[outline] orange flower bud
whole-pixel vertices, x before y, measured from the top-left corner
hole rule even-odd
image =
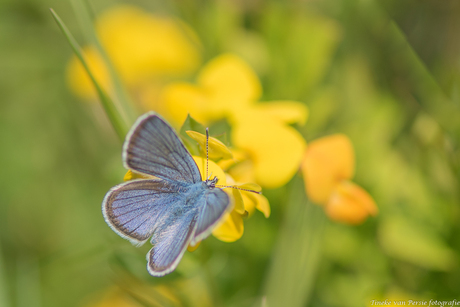
[[[326,204],[325,209],[326,214],[333,220],[349,224],[361,224],[370,215],[375,216],[378,212],[377,206],[372,198],[364,189],[352,182],[348,181],[342,181],[336,188]]]

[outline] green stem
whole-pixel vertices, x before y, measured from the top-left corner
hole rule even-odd
[[[98,83],[91,71],[83,56],[81,49],[77,42],[63,22],[59,17],[52,8],[50,10],[55,20],[63,33],[66,37],[74,52],[81,62],[84,68],[88,74],[97,91],[99,97],[108,117],[121,141],[123,141],[128,130],[128,124],[122,115],[122,113],[113,102]]]
[[[326,221],[325,216],[321,208],[309,202],[305,195],[303,181],[299,175],[292,182],[290,197],[287,203],[286,214],[279,234],[278,241],[275,248],[264,291],[266,306],[272,307],[283,306],[306,306],[309,300],[315,284],[316,275],[321,256],[321,246],[324,226]]]

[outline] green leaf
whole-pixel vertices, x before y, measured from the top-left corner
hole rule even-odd
[[[201,149],[200,151],[200,147],[196,141],[191,138],[187,135],[186,131],[195,131],[204,134],[206,133],[206,130],[204,126],[194,119],[188,114],[188,115],[181,128],[180,127],[180,132],[179,134],[183,141],[185,146],[188,148],[192,155],[200,155]]]
[[[230,134],[231,130],[231,126],[230,125],[226,119],[222,119],[216,122],[215,122],[209,127],[209,131],[210,135],[219,140],[223,143],[228,147],[231,147],[230,141],[231,139]]]

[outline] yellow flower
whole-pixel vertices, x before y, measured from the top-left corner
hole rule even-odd
[[[254,170],[255,181],[264,187],[273,188],[281,186],[288,182],[299,168],[306,145],[304,139],[295,129],[288,125],[269,116],[263,116],[256,109],[248,108],[245,110],[240,110],[240,114],[236,115],[237,119],[233,122],[232,139],[233,143],[237,148],[242,149],[247,152],[250,159],[253,164]]]
[[[200,55],[191,38],[191,30],[184,24],[170,18],[156,16],[133,6],[123,5],[115,7],[101,15],[96,22],[96,28],[102,44],[122,77],[129,84],[136,83],[154,75],[174,75],[188,73],[194,70],[200,62]]]
[[[242,59],[230,54],[224,54],[210,61],[200,72],[197,79],[197,85],[186,83],[178,83],[170,85],[164,90],[163,97],[167,110],[167,116],[169,120],[177,125],[183,122],[188,113],[200,122],[207,123],[221,119],[226,117],[232,126],[232,142],[235,147],[243,150],[250,163],[245,164],[253,169],[253,180],[265,187],[273,188],[281,186],[288,182],[297,170],[300,164],[306,144],[301,135],[288,124],[298,123],[302,124],[306,121],[308,113],[307,109],[303,104],[293,101],[278,101],[267,103],[257,103],[262,93],[261,84],[252,69]]]
[[[350,181],[354,174],[355,165],[353,148],[351,142],[348,137],[342,134],[337,134],[318,139],[310,142],[305,154],[302,164],[302,171],[305,183],[307,194],[310,200],[318,204],[324,205],[326,214],[333,220],[349,224],[360,224],[370,215],[375,216],[378,211],[376,204],[370,195],[363,189]]]
[[[86,71],[81,64],[79,60],[76,56],[73,56],[68,63],[66,74],[68,85],[73,92],[81,98],[88,100],[96,97],[96,92],[93,84],[88,76]],[[81,54],[84,56],[85,60],[98,83],[105,91],[111,91],[110,75],[101,56],[94,47],[84,47]]]
[[[170,120],[178,124],[183,123],[188,113],[200,122],[205,123],[228,116],[249,104],[256,101],[261,96],[261,86],[257,77],[250,67],[241,59],[233,55],[226,54],[218,57],[212,60],[206,65],[202,69],[197,78],[197,85],[193,85],[188,83],[179,83],[173,84],[167,87],[164,92],[164,99],[167,105]]]
[[[121,78],[129,87],[138,86],[158,77],[179,76],[193,72],[201,62],[197,39],[192,30],[185,24],[172,18],[156,16],[133,6],[124,5],[114,7],[100,15],[96,21],[96,30],[101,43]],[[68,66],[69,85],[74,92],[80,96],[89,97],[88,92],[95,97],[95,93],[86,73],[81,74],[82,68],[77,64],[77,60],[74,56]],[[94,48],[86,47],[93,53],[87,58],[94,73],[99,76],[98,80],[104,84],[109,83],[109,77],[106,71],[105,66],[99,55],[94,55]]]
[[[219,178],[216,185],[221,186],[229,186],[223,190],[230,196],[230,198],[233,203],[233,208],[231,212],[226,213],[222,220],[211,233],[218,239],[225,242],[234,242],[242,237],[244,230],[243,219],[247,216],[253,214],[256,209],[262,212],[268,219],[270,212],[270,208],[269,203],[265,196],[252,192],[247,191],[249,190],[258,192],[262,191],[258,185],[251,183],[239,183],[234,180],[231,175],[225,173],[223,169],[218,164],[211,160],[208,160],[208,176]],[[187,134],[197,141],[202,148],[204,157],[196,156],[192,156],[198,167],[203,181],[206,180],[206,136],[194,131],[187,131]],[[208,147],[209,151],[209,156],[218,159],[233,159],[232,152],[221,142],[213,137],[209,137]],[[136,179],[148,179],[153,177],[147,175],[136,173],[129,170],[124,177],[125,181]],[[188,251],[194,251],[198,245],[188,247]],[[238,187],[238,189],[232,188],[230,186]]]

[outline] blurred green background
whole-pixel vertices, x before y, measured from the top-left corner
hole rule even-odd
[[[69,92],[64,75],[72,51],[48,10],[52,6],[81,44],[85,41],[70,1],[0,0],[0,7],[0,194],[0,306],[263,306],[274,288],[278,288],[278,299],[289,294],[288,283],[297,284],[297,306],[368,306],[371,299],[426,300],[460,300],[460,197],[459,193],[460,165],[460,3],[454,0],[410,1],[351,0],[347,1],[191,1],[129,1],[152,12],[180,18],[196,31],[203,44],[204,61],[224,52],[234,52],[246,60],[258,73],[264,88],[264,100],[292,99],[303,102],[311,109],[308,123],[300,130],[308,141],[331,133],[344,132],[353,140],[357,158],[356,181],[373,196],[381,213],[359,226],[347,226],[324,220],[321,211],[307,207],[307,201],[293,196],[298,189],[302,193],[301,179],[297,176],[286,187],[265,191],[273,210],[269,220],[257,214],[245,223],[245,234],[238,242],[228,244],[209,237],[194,253],[186,253],[176,272],[163,278],[152,278],[145,270],[145,254],[150,247],[135,248],[112,232],[103,220],[100,205],[107,190],[121,181],[125,172],[121,163],[121,145],[99,106],[84,103]],[[308,271],[305,275],[280,273],[270,269],[279,249],[289,240],[307,245]],[[307,229],[296,227],[286,208],[305,205]],[[121,1],[100,0],[90,4],[96,15]],[[323,220],[320,238],[314,236],[316,219]]]

